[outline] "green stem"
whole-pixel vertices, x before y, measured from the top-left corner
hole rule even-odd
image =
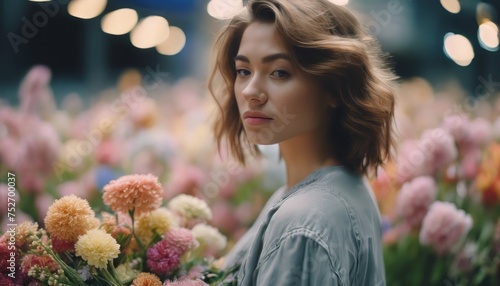
[[[86,286],[85,282],[82,280],[80,276],[76,270],[70,267],[56,254],[52,251],[52,249],[46,246],[42,243],[40,239],[37,239],[40,244],[61,267],[65,273],[69,276],[68,278],[71,282],[75,282],[79,285]]]
[[[129,214],[131,218],[132,224],[132,232],[133,236],[135,239],[141,250],[141,253],[144,253],[145,251],[144,245],[142,243],[136,234],[135,229],[135,224],[134,215],[135,209],[134,209],[130,211],[129,210]]]
[[[116,279],[113,275],[111,275],[107,269],[108,268],[105,268],[101,270],[101,271],[106,278],[107,278],[109,283],[114,286],[122,286],[121,282]]]

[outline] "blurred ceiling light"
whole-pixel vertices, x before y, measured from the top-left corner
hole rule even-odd
[[[169,26],[168,21],[164,18],[160,16],[150,16],[140,21],[135,28],[131,31],[130,38],[132,43],[135,47],[144,49],[153,47],[161,43],[167,39],[169,35]]]
[[[471,44],[469,40],[465,37],[459,34],[447,33],[444,38],[444,50],[445,54],[457,64],[461,66],[468,66],[471,62],[474,57],[474,52]]]
[[[126,8],[122,8],[124,9],[119,9],[111,12],[105,15],[102,19],[101,23],[101,27],[103,31],[109,34],[116,35],[122,35],[127,33],[131,31],[138,22],[138,15],[136,11],[132,9]]]
[[[73,16],[79,18],[86,19],[90,19],[96,17],[101,14],[104,10],[107,4],[107,0],[72,0],[68,5],[68,13]]]
[[[497,26],[494,22],[489,21],[480,25],[478,29],[478,39],[480,43],[481,47],[485,48],[486,50],[493,51],[497,51],[499,47],[499,39],[498,35],[499,31]]]
[[[440,2],[444,9],[445,9],[449,12],[455,14],[459,13],[461,9],[460,2],[457,0],[440,0]]]
[[[330,0],[328,1],[337,5],[347,5],[349,2],[349,0]]]
[[[207,5],[207,11],[209,15],[217,19],[223,20],[228,19],[238,14],[244,7],[242,0],[211,0]]]
[[[35,2],[49,2],[53,0],[30,0],[28,1]]]
[[[180,52],[184,46],[186,42],[186,38],[185,34],[180,28],[173,26],[171,26],[168,38],[163,42],[156,46],[157,51],[161,54],[166,55],[174,55]]]

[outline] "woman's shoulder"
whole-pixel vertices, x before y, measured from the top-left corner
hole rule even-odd
[[[303,187],[284,199],[282,203],[274,214],[270,222],[270,227],[275,230],[277,235],[299,229],[315,232],[320,236],[328,238],[341,236],[357,238],[362,230],[360,226],[373,224],[372,217],[378,217],[378,213],[377,209],[374,205],[368,190],[361,177],[347,172],[333,172],[327,174],[313,183]]]

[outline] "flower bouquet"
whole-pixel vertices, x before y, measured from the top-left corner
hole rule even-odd
[[[179,195],[173,198],[164,207],[162,198],[163,188],[154,175],[128,175],[112,181],[104,187],[103,202],[110,208],[109,212],[103,212],[97,217],[87,201],[74,195],[65,196],[57,200],[49,207],[44,222],[44,228],[40,228],[36,222],[27,221],[8,229],[0,239],[0,250],[2,257],[0,275],[0,285],[132,285],[136,286],[167,285],[232,285],[233,281],[225,281],[234,269],[223,272],[220,268],[222,261],[215,256],[226,248],[226,238],[215,228],[207,224],[212,215],[211,211],[203,200],[187,195]]]
[[[469,119],[463,114],[447,116],[438,128],[427,130],[416,140],[407,140],[402,142],[397,160],[387,165],[372,183],[383,213],[384,251],[387,284],[392,286],[443,285],[451,286],[466,285],[500,285],[500,183],[500,149],[491,136],[491,124],[483,118]]]

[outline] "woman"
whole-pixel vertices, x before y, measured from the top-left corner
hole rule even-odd
[[[392,123],[394,112],[393,75],[383,66],[378,46],[348,10],[324,0],[250,0],[245,11],[234,17],[218,36],[215,43],[215,62],[210,81],[210,89],[222,110],[215,126],[218,143],[227,142],[231,153],[244,164],[247,146],[251,146],[252,153],[258,153],[257,144],[279,144],[281,155],[286,165],[287,183],[274,194],[252,228],[238,243],[227,257],[226,265],[242,264],[237,275],[238,285],[385,285],[385,278],[378,210],[370,195],[369,187],[363,181],[363,175],[383,164],[389,155],[393,142]]]

